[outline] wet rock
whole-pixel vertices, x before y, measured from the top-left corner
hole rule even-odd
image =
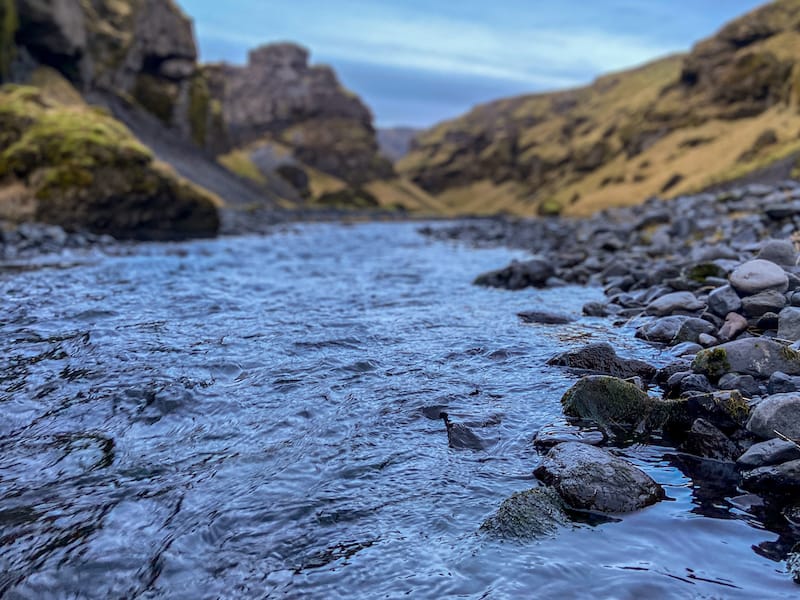
[[[608,513],[622,513],[631,512],[653,504],[665,497],[664,490],[645,473],[630,463],[602,449],[578,443],[564,443],[553,448],[545,457],[534,473],[538,478],[555,489],[567,505],[573,508]]]
[[[638,376],[649,383],[657,371],[654,367],[642,361],[631,359],[626,359],[619,357],[613,347],[607,342],[591,344],[581,349],[560,354],[550,359],[547,364],[567,367],[573,369],[626,379]]]
[[[779,315],[778,332],[778,337],[783,340],[794,341],[800,340],[800,308],[793,307],[783,308]]]
[[[659,429],[668,419],[674,407],[674,402],[653,398],[634,384],[617,378],[606,376],[590,376],[582,379],[567,391],[561,401],[566,415],[573,418],[592,421],[609,434],[620,429],[651,430]]]
[[[679,386],[682,395],[687,395],[692,392],[710,393],[714,391],[713,387],[704,375],[694,374],[691,373],[681,379]]]
[[[767,397],[756,405],[747,424],[747,429],[754,434],[763,439],[770,439],[777,438],[779,433],[794,440],[800,440],[800,394],[793,393],[779,394]]]
[[[683,316],[671,316],[658,319],[644,325],[637,330],[636,336],[647,341],[674,345],[683,342],[697,343],[701,334],[712,334],[716,332],[714,326],[705,320]]]
[[[731,312],[727,317],[723,325],[718,332],[719,339],[724,342],[730,341],[736,338],[748,329],[749,324],[746,318],[735,312]]]
[[[590,302],[583,306],[583,314],[588,317],[602,317],[602,318],[614,315],[619,313],[619,307],[609,304],[601,302]]]
[[[743,473],[742,482],[742,487],[749,491],[763,494],[769,496],[785,496],[794,497],[800,493],[800,459],[776,465],[762,467]]]
[[[796,392],[800,391],[800,377],[793,377],[781,372],[774,372],[769,380],[767,388],[769,394],[771,395]]]
[[[742,303],[743,310],[746,315],[752,317],[759,317],[770,312],[778,313],[786,306],[787,302],[784,293],[774,290],[768,290],[754,295],[743,298]]]
[[[543,311],[526,311],[517,314],[524,323],[535,324],[560,325],[572,323],[577,319],[567,315]]]
[[[741,375],[737,373],[729,373],[720,378],[718,384],[719,390],[737,390],[744,396],[750,398],[761,395],[762,391],[759,385],[753,377],[749,375]]]
[[[697,299],[693,293],[689,292],[675,292],[677,293],[668,294],[655,300],[648,305],[645,312],[648,314],[656,316],[665,316],[680,313],[695,313],[705,308],[704,303]]]
[[[752,446],[736,461],[739,468],[744,469],[750,469],[781,464],[785,462],[796,460],[800,460],[800,448],[794,443],[778,439],[772,439]]]
[[[530,540],[555,534],[559,528],[569,524],[569,519],[565,511],[566,507],[563,501],[557,492],[551,488],[545,487],[540,487],[515,494],[502,503],[498,511],[481,525],[480,530],[489,535],[503,539]]]
[[[684,452],[705,458],[724,461],[734,461],[739,454],[738,448],[725,434],[712,424],[703,419],[696,419],[692,425],[687,438],[679,448]]]
[[[787,568],[793,579],[796,584],[800,584],[800,543],[794,548],[792,553],[787,558]]]
[[[524,262],[515,261],[506,268],[481,275],[474,281],[475,285],[513,290],[519,290],[531,287],[544,287],[548,279],[556,274],[550,260],[535,258]]]
[[[711,347],[716,345],[720,342],[716,337],[703,333],[698,336],[698,343],[703,347]]]
[[[692,372],[691,362],[684,360],[677,360],[658,370],[656,374],[655,381],[657,385],[664,387],[675,374],[680,373]]]
[[[714,425],[725,433],[730,435],[744,427],[750,415],[750,406],[738,391],[720,391],[707,394],[699,394],[689,397],[681,404],[677,404],[672,416],[671,426],[677,429],[688,428],[696,419],[702,419]]]
[[[577,442],[592,445],[601,445],[606,441],[606,437],[601,430],[592,430],[565,425],[550,425],[542,428],[536,435],[534,441],[534,445],[538,450],[549,449],[561,443],[570,442]]]
[[[447,413],[442,412],[439,417],[444,420],[448,438],[448,443],[451,448],[458,449],[462,449],[481,450],[485,448],[485,444],[470,428],[463,424],[451,422]]]
[[[742,265],[733,272],[730,277],[730,282],[733,288],[741,295],[753,295],[761,292],[773,290],[783,293],[788,290],[788,277],[782,268],[772,262],[764,260],[753,260]]]
[[[779,325],[779,315],[773,312],[767,312],[758,319],[756,326],[760,331],[774,331],[778,329]]]
[[[764,338],[746,338],[727,343],[712,349],[704,350],[696,355],[693,365],[695,371],[706,375],[714,382],[725,374],[733,372],[743,374],[748,374],[759,379],[768,379],[774,372],[779,371],[791,375],[800,375],[800,353],[775,341]]]
[[[769,240],[763,243],[757,258],[769,261],[781,266],[795,266],[797,259],[797,253],[792,242],[788,240]]]

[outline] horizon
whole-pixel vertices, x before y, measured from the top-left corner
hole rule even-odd
[[[419,0],[397,0],[388,5],[375,6],[363,0],[343,0],[334,9],[319,0],[308,0],[301,9],[288,0],[273,0],[268,7],[253,0],[233,0],[224,8],[207,0],[181,0],[181,7],[194,21],[202,61],[244,64],[249,50],[260,45],[288,41],[308,48],[311,63],[333,66],[342,84],[361,98],[372,111],[377,128],[405,127],[424,128],[455,118],[479,104],[506,97],[564,89],[589,84],[599,75],[634,67],[671,54],[686,52],[696,42],[713,34],[727,22],[765,3],[758,0],[708,0],[700,2],[656,0],[643,6],[630,0],[577,0],[569,6],[530,6],[519,0],[507,0],[488,7],[474,0],[468,0],[460,6],[427,6]],[[242,14],[252,15],[243,25],[239,20]]]

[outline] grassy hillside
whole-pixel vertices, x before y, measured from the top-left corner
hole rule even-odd
[[[439,125],[419,136],[411,153],[398,163],[399,172],[437,198],[452,213],[546,213],[587,214],[609,206],[637,203],[653,195],[674,196],[731,180],[800,151],[800,0],[777,0],[729,24],[715,36],[698,44],[688,55],[671,56],[631,70],[601,77],[588,87],[560,92],[506,99],[478,107],[465,116]]]

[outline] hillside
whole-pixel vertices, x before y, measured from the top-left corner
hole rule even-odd
[[[450,213],[492,213],[502,211],[519,214],[589,214],[605,207],[638,203],[653,195],[672,197],[730,181],[800,152],[800,0],[778,0],[732,22],[711,38],[697,44],[689,54],[668,57],[631,70],[601,77],[589,86],[567,91],[506,99],[480,106],[464,116],[442,124],[418,136],[410,153],[397,164],[398,171],[441,201]]]

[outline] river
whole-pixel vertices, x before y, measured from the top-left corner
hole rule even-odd
[[[798,594],[782,563],[770,559],[770,545],[778,539],[726,489],[711,495],[681,470],[667,447],[635,446],[625,454],[665,487],[669,500],[616,522],[567,528],[554,537],[523,544],[487,539],[476,531],[509,494],[535,486],[532,472],[539,458],[531,442],[539,427],[562,421],[559,399],[576,377],[544,363],[553,353],[608,338],[622,354],[665,365],[669,357],[632,339],[632,330],[596,318],[558,326],[522,325],[516,312],[546,308],[578,315],[584,302],[602,299],[602,290],[573,287],[514,293],[473,287],[472,278],[523,254],[501,249],[474,249],[424,238],[413,224],[297,225],[264,237],[235,237],[189,243],[124,246],[108,254],[67,255],[38,268],[1,271],[0,366],[0,596],[11,598],[602,598],[789,598]],[[472,427],[488,444],[486,451],[450,450],[439,410]]]

